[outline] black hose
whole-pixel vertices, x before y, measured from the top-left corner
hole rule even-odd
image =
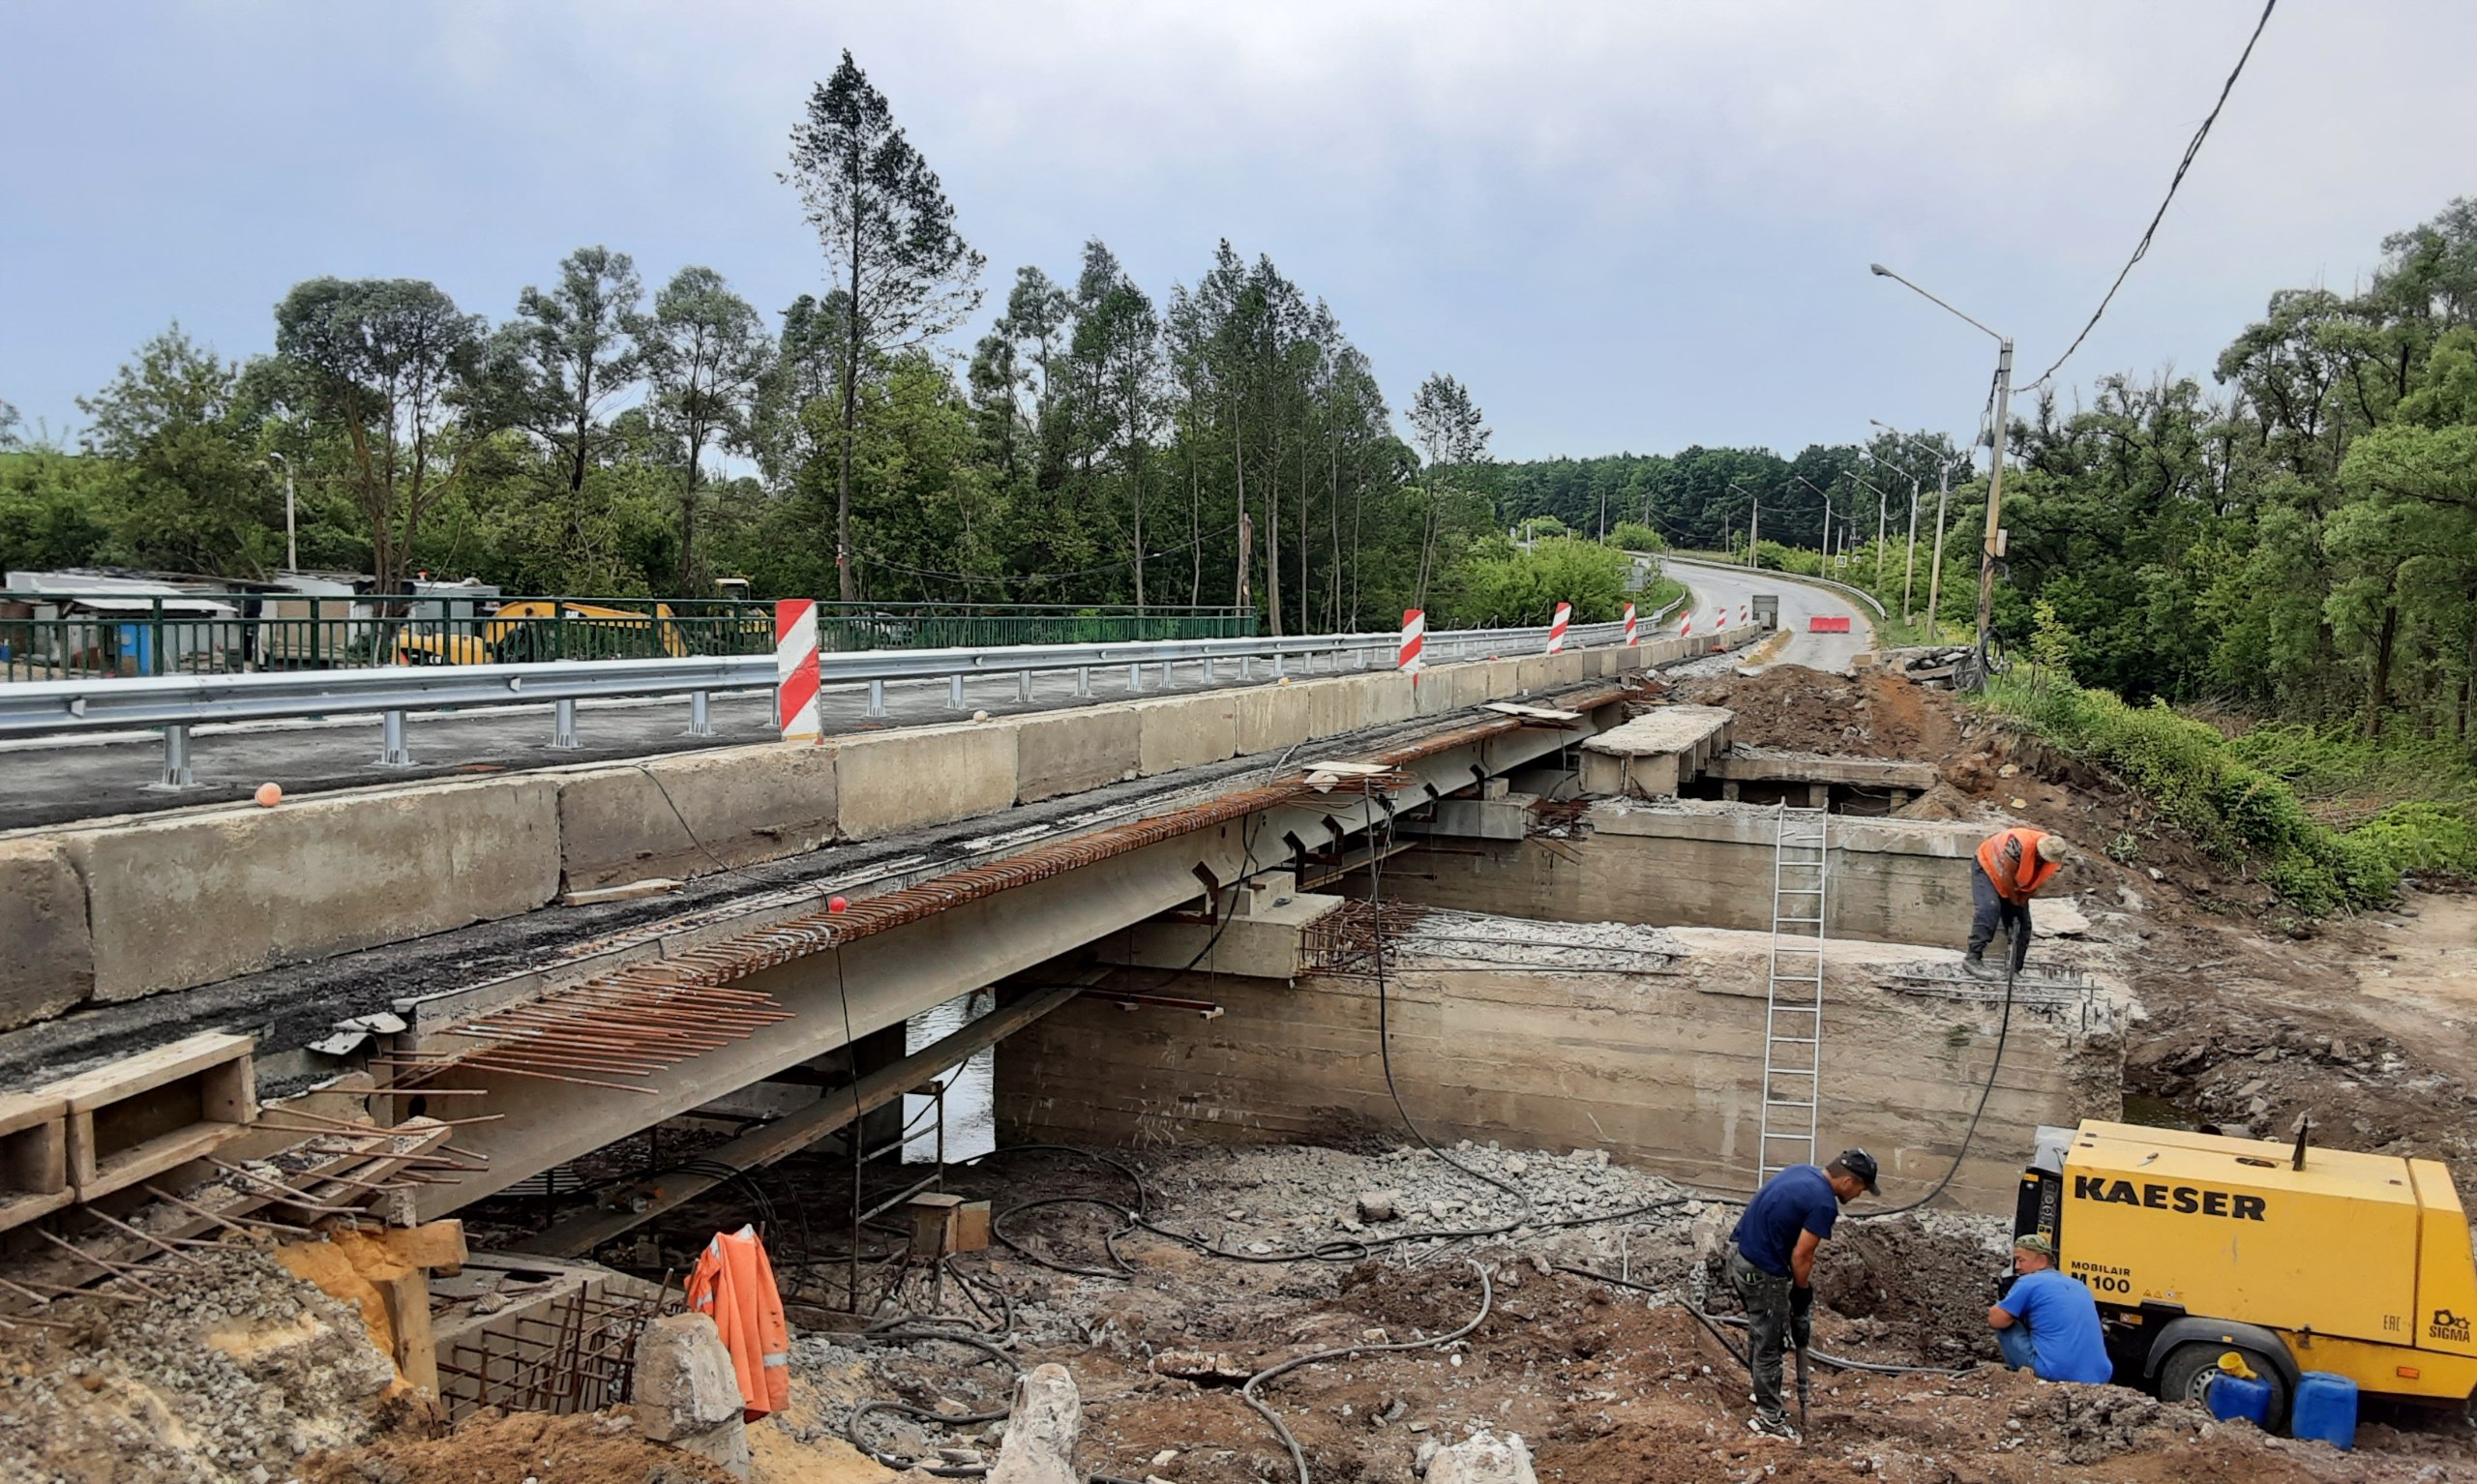
[[[1555,1270],[1671,1301],[1710,1332],[1740,1366],[1751,1370],[1747,1352],[1740,1350],[1717,1326],[1747,1327],[1748,1321],[1741,1316],[1711,1316],[1697,1306],[1677,1299],[1665,1290],[1572,1264],[1556,1264]],[[1976,1369],[1975,1365],[1962,1367],[1908,1366],[1840,1357],[1807,1347],[1807,1353],[1814,1359],[1836,1369],[1889,1375],[1962,1375]]]

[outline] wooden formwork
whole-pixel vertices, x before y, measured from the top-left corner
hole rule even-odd
[[[80,1203],[116,1191],[210,1154],[250,1128],[257,1113],[252,1056],[253,1037],[206,1032],[43,1087],[33,1096],[59,1104],[67,1186]]]
[[[67,1177],[67,1102],[54,1094],[0,1094],[0,1231],[12,1228],[69,1204],[76,1197]]]

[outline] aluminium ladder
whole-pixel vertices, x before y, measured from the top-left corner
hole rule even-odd
[[[1829,814],[1826,810],[1790,808],[1785,802],[1776,811],[1776,868],[1767,1001],[1757,1185],[1781,1169],[1814,1161],[1819,1101],[1824,925],[1826,916]]]

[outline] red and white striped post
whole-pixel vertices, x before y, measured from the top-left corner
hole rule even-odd
[[[1423,610],[1415,608],[1404,611],[1397,665],[1398,671],[1413,675],[1415,681],[1423,668],[1425,620]]]
[[[817,743],[822,736],[819,710],[820,669],[816,603],[812,600],[779,600],[775,606],[776,659],[778,679],[777,716],[782,741]]]
[[[1690,609],[1682,619],[1679,632],[1681,638],[1690,637],[1692,629],[1692,619]]]
[[[1623,618],[1623,644],[1627,647],[1634,647],[1638,641],[1638,625],[1636,606],[1629,602],[1625,605]]]
[[[1564,645],[1572,610],[1570,604],[1562,602],[1557,605],[1553,615],[1545,652],[1552,655],[1559,653]]]

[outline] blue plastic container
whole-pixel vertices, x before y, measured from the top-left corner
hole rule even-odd
[[[2331,1373],[2305,1372],[2300,1379],[2291,1409],[2291,1435],[2298,1439],[2322,1439],[2343,1450],[2352,1449],[2358,1410],[2358,1387],[2351,1379]]]
[[[2220,1421],[2245,1420],[2266,1429],[2271,1393],[2270,1385],[2262,1380],[2249,1380],[2224,1372],[2213,1372],[2210,1376],[2204,1398],[2206,1409]]]

